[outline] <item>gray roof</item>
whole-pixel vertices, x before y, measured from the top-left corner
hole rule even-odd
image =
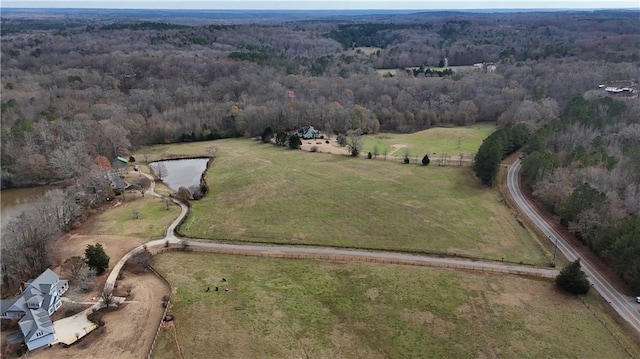
[[[26,313],[18,323],[26,342],[30,349],[33,349],[29,342],[35,339],[43,338],[39,337],[35,334],[41,332],[45,335],[54,334],[53,324],[49,315],[48,311],[60,292],[60,288],[64,287],[69,282],[66,280],[60,280],[59,276],[50,269],[46,269],[42,274],[35,279],[26,283],[26,287],[20,295],[14,299],[1,301],[2,309],[2,313],[9,311]],[[27,306],[30,304],[40,306],[36,309],[32,309]]]
[[[4,313],[10,309],[16,302],[18,298],[13,298],[11,299],[4,299],[0,300],[0,312],[3,313]]]
[[[56,283],[60,280],[58,275],[50,269],[46,269],[43,273],[31,282],[29,283],[29,287],[34,287],[41,292],[45,294],[50,294],[52,290]]]
[[[43,309],[38,309],[34,310],[28,310],[23,318],[19,321],[19,325],[22,332],[26,341],[32,340],[36,332],[41,331],[45,333],[54,333],[53,324],[49,316],[47,311]]]
[[[123,189],[126,187],[126,183],[123,178],[120,177],[117,173],[113,172],[109,172],[107,176],[111,183],[112,188],[117,189]]]

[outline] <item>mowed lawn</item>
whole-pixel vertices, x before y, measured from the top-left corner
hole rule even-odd
[[[440,156],[445,154],[453,160],[457,159],[461,153],[467,158],[476,153],[483,140],[496,130],[495,125],[491,124],[475,124],[477,125],[462,127],[436,127],[410,134],[379,133],[372,135],[363,136],[364,142],[363,153],[374,152],[374,148],[377,144],[380,155],[383,155],[385,147],[388,148],[388,155],[396,157],[405,157],[405,149],[408,149],[411,158],[418,157],[419,161],[426,153],[430,156]]]
[[[459,254],[518,262],[541,263],[545,261],[532,236],[519,225],[496,191],[477,184],[470,168],[406,165],[393,162],[290,150],[253,141],[236,139],[215,141],[218,150],[207,177],[211,192],[202,200],[194,202],[181,231],[189,237],[209,239],[319,245]]]
[[[511,276],[430,268],[360,263],[337,263],[309,260],[280,259],[173,252],[156,256],[154,267],[171,282],[174,293],[169,313],[176,316],[174,328],[162,329],[153,357],[157,359],[184,357],[189,358],[479,358],[622,358],[629,356],[608,330],[613,331],[635,356],[640,354],[638,347],[629,340],[596,303],[586,307],[578,297],[562,293],[550,282]],[[588,294],[587,302],[595,301]],[[214,291],[216,283],[221,290]]]
[[[180,212],[179,206],[172,204],[167,208],[160,198],[148,195],[143,198],[137,193],[127,193],[125,202],[98,215],[97,219],[87,231],[92,234],[121,236],[154,239],[164,237],[166,231],[170,224],[176,219]],[[135,211],[138,215],[136,219]]]

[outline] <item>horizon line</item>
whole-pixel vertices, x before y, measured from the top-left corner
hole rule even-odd
[[[616,8],[610,7],[595,7],[591,8],[569,7],[563,7],[553,8],[555,7],[539,8],[534,7],[528,8],[503,8],[499,7],[491,8],[343,8],[337,9],[331,8],[312,8],[308,9],[294,8],[157,8],[139,7],[141,8],[127,7],[54,7],[56,6],[42,7],[6,6],[0,5],[0,9],[40,10],[54,9],[59,10],[179,10],[177,11],[194,10],[223,11],[466,11],[479,10],[483,11],[502,10],[543,10],[560,11],[564,10],[581,11],[606,10],[625,10],[640,11],[640,8],[630,7],[620,7]]]

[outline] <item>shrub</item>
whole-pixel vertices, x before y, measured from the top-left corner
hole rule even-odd
[[[136,253],[131,257],[127,263],[127,266],[132,272],[137,273],[143,272],[151,263],[153,257],[151,253],[147,250],[143,250]]]
[[[290,149],[300,149],[302,142],[300,138],[297,134],[294,134],[289,137],[288,145]]]
[[[430,161],[430,160],[428,156],[429,155],[425,155],[422,159],[422,164],[425,166],[429,165]]]
[[[586,294],[589,290],[590,284],[584,272],[581,270],[580,259],[578,258],[563,268],[555,279],[556,284],[561,288],[572,294]]]
[[[318,147],[317,146],[313,146],[310,148],[310,152],[316,152],[318,151]]]
[[[372,159],[373,156],[371,152],[368,152],[367,157],[368,159]]]
[[[190,191],[186,187],[182,186],[178,188],[178,194],[177,196],[182,199],[187,200],[191,199],[192,196]]]
[[[404,161],[403,159],[404,164],[409,164],[410,162],[410,161],[409,157],[404,157]]]

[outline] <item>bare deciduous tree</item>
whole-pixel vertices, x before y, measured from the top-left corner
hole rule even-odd
[[[105,287],[101,293],[100,298],[102,302],[105,307],[109,307],[113,302],[114,297],[112,292],[112,288],[108,287]]]
[[[161,162],[158,162],[151,165],[150,166],[152,172],[154,176],[160,180],[164,179],[168,174],[168,170],[165,164]]]

